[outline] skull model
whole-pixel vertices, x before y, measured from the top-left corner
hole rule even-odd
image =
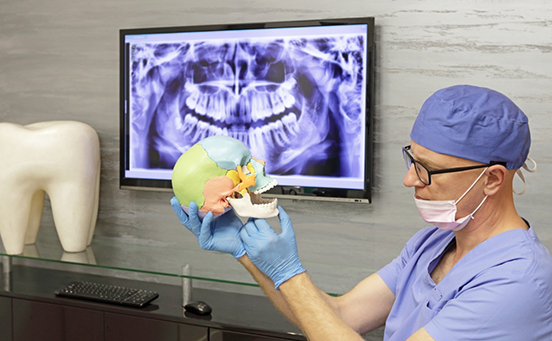
[[[264,162],[251,156],[249,149],[239,140],[225,136],[211,136],[198,142],[180,156],[173,169],[172,180],[173,191],[182,206],[188,207],[191,202],[195,202],[203,213],[213,212],[215,217],[234,207],[237,214],[243,217],[268,218],[278,215],[277,204],[277,199],[265,200],[260,195],[277,185],[277,181],[266,175]]]

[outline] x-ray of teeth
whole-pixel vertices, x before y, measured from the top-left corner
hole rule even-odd
[[[130,64],[132,68],[130,76],[130,134],[132,153],[131,168],[171,169],[182,153],[199,141],[211,135],[226,135],[239,139],[249,147],[252,154],[266,161],[268,174],[283,175],[302,174],[318,176],[358,177],[363,170],[362,137],[364,118],[364,71],[365,43],[362,35],[349,35],[337,37],[237,39],[230,41],[195,41],[159,44],[147,43],[130,43]]]

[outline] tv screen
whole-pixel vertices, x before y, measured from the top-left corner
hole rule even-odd
[[[128,29],[120,30],[120,87],[121,159],[120,188],[151,189],[171,189],[172,169],[179,157],[195,143],[211,135],[225,135],[238,139],[248,146],[253,156],[266,162],[266,172],[280,183],[269,195],[308,199],[339,200],[366,202],[371,200],[374,31],[374,18],[349,18],[309,21]]]

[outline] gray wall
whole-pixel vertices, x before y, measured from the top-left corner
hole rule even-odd
[[[520,214],[530,220],[544,244],[552,249],[552,234],[549,227],[550,215],[552,115],[552,10],[547,0],[512,1],[374,0],[327,1],[299,0],[262,1],[258,0],[179,0],[136,1],[98,0],[2,0],[0,4],[0,121],[23,124],[51,120],[79,120],[96,128],[101,140],[102,162],[100,211],[92,250],[98,264],[178,274],[182,265],[190,264],[195,276],[250,283],[248,275],[230,256],[201,251],[192,235],[181,227],[169,204],[171,193],[119,190],[118,185],[119,156],[118,29],[127,28],[365,16],[376,17],[377,66],[376,71],[375,177],[373,201],[371,205],[280,201],[294,221],[301,259],[317,284],[327,291],[341,293],[394,258],[411,235],[425,225],[414,206],[412,190],[402,186],[405,171],[400,148],[409,143],[409,131],[422,102],[437,89],[454,84],[467,83],[494,88],[510,96],[529,116],[533,139],[530,156],[538,162],[539,172],[527,176],[528,191],[516,199]],[[58,241],[52,226],[51,212],[47,207],[37,252],[51,258],[62,257],[60,251],[49,251]]]

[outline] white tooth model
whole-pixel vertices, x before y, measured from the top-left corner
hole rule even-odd
[[[277,199],[268,200],[261,198],[261,194],[277,185],[277,181],[266,175],[264,162],[251,156],[249,149],[239,140],[225,136],[211,136],[200,141],[194,145],[179,158],[174,167],[172,177],[172,184],[175,195],[185,210],[191,202],[195,202],[203,214],[210,212],[217,216],[233,208],[238,215],[243,217],[268,218],[278,215]]]
[[[0,235],[7,254],[21,254],[25,244],[35,244],[42,216],[45,194],[49,195],[55,224],[62,247],[67,252],[84,252],[92,239],[98,210],[100,172],[100,152],[99,139],[95,130],[84,123],[72,121],[53,121],[36,123],[24,126],[10,123],[0,123]]]

